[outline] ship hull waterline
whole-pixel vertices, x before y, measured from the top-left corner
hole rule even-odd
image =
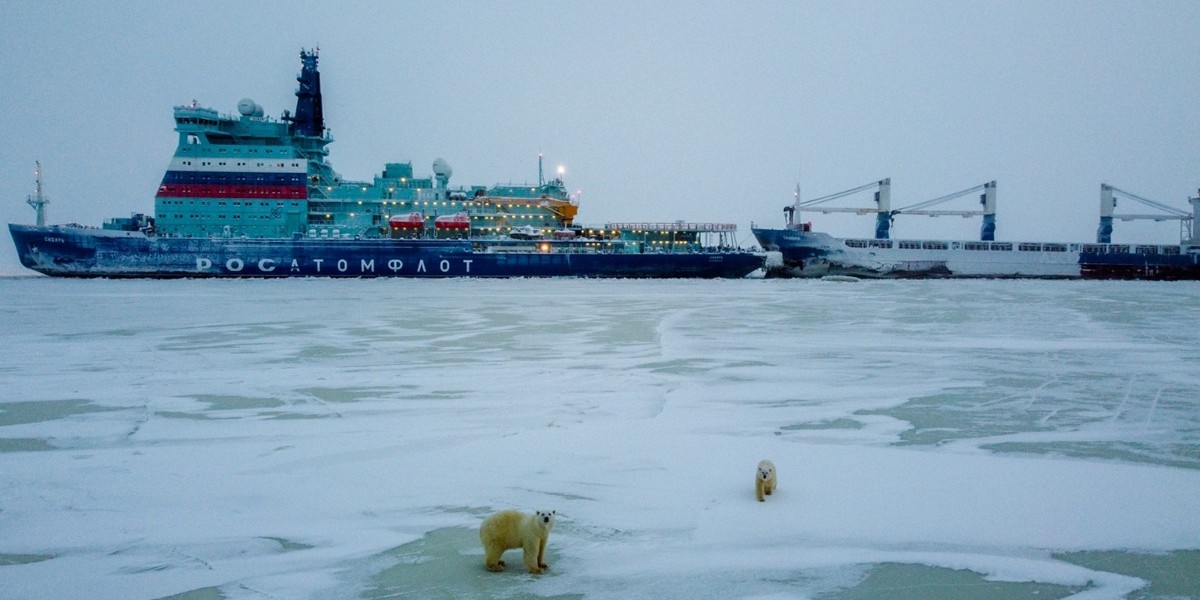
[[[997,242],[959,242],[892,240],[847,240],[818,232],[783,229],[752,228],[753,234],[765,250],[780,253],[777,261],[769,261],[766,271],[767,278],[818,278],[828,276],[848,276],[867,279],[950,279],[987,278],[1044,279],[1200,280],[1200,247],[1106,244],[1052,244]]]
[[[496,252],[475,250],[471,240],[336,239],[184,238],[153,237],[139,232],[65,226],[38,227],[13,224],[9,226],[21,263],[27,268],[50,276],[82,278],[279,278],[283,277],[418,278],[478,277],[487,278],[526,277],[641,278],[743,278],[763,266],[763,255],[747,252],[638,253],[571,251],[536,251]]]

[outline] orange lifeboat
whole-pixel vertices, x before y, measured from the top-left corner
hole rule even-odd
[[[418,212],[414,212],[404,215],[394,215],[388,221],[389,226],[393,229],[423,229],[425,225],[425,220],[423,215]]]
[[[452,231],[457,230],[465,231],[470,229],[471,222],[468,214],[463,212],[452,215],[443,215],[435,218],[435,228],[439,230],[448,230]]]

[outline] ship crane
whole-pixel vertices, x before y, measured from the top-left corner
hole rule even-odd
[[[1200,199],[1189,199],[1193,207],[1192,214],[1120,189],[1110,185],[1101,183],[1101,194],[1100,222],[1097,234],[1097,243],[1111,243],[1114,218],[1124,221],[1141,220],[1152,220],[1157,221],[1176,220],[1180,221],[1181,239],[1186,239],[1190,236],[1190,243],[1196,243],[1200,238],[1200,234],[1195,229],[1197,225],[1196,212],[1200,210]],[[1162,212],[1155,214],[1114,214],[1118,198],[1127,198]]]
[[[838,213],[852,213],[862,215],[876,213],[877,217],[876,237],[887,238],[887,223],[890,219],[890,178],[886,178],[840,192],[801,202],[799,184],[796,188],[794,204],[784,208],[788,228],[795,228],[795,218],[797,213],[804,209],[812,210],[823,214]],[[810,208],[818,205],[872,189],[878,188],[874,193],[875,207],[858,208],[830,207]]]
[[[891,211],[891,216],[900,215],[922,215],[934,217],[943,216],[960,216],[966,218],[976,216],[983,216],[980,238],[981,241],[993,241],[995,232],[996,189],[998,184],[994,180],[989,182],[933,199]],[[979,197],[979,202],[983,208],[979,210],[926,210],[930,207],[938,205],[960,197],[979,192],[983,192]],[[886,239],[888,235],[880,236],[876,238]]]
[[[793,205],[785,208],[788,226],[794,227],[794,215],[802,209],[807,209],[826,214],[832,213],[877,214],[875,239],[889,239],[891,222],[896,215],[957,216],[967,217],[982,216],[981,241],[994,241],[996,194],[997,182],[993,181],[920,203],[898,209],[890,209],[890,177],[864,185],[807,201],[799,201],[799,185],[796,190],[796,200]],[[829,207],[811,208],[817,205],[878,187],[874,194],[875,207]],[[963,196],[982,191],[980,202],[982,210],[959,211],[949,210],[929,210],[929,208]]]
[[[36,210],[36,224],[39,228],[45,226],[45,206],[51,201],[43,193],[43,176],[40,161],[35,161],[36,190],[35,195],[27,196],[27,203]]]

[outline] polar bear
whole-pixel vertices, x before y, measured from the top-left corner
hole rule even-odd
[[[776,472],[774,464],[769,460],[764,459],[758,464],[755,482],[755,487],[757,500],[761,502],[764,501],[764,495],[771,495],[776,486]]]
[[[538,511],[531,515],[514,510],[507,510],[495,513],[484,520],[480,528],[480,537],[485,553],[485,566],[490,571],[502,571],[506,563],[500,558],[507,549],[523,548],[525,565],[530,573],[538,574],[543,572],[549,567],[544,561],[544,553],[548,536],[554,526],[556,511]]]

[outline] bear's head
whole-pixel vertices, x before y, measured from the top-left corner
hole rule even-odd
[[[766,481],[770,479],[774,474],[774,470],[773,466],[765,465],[760,464],[758,468],[758,476],[760,480]]]
[[[536,524],[542,527],[550,528],[553,527],[556,514],[556,511],[552,510],[550,511],[536,511],[534,517]]]

